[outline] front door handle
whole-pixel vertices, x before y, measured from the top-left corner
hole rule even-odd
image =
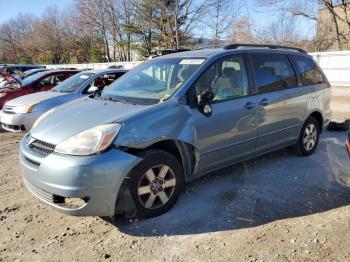
[[[271,101],[266,98],[264,98],[258,103],[263,106],[267,106],[270,102]]]
[[[253,102],[247,102],[244,106],[245,109],[252,109],[257,105]]]

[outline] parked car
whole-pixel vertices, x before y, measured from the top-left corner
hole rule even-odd
[[[190,51],[190,49],[182,48],[178,49],[162,49],[153,51],[150,57],[148,58],[151,59],[152,59],[156,57],[170,54],[175,53],[181,52]]]
[[[121,76],[127,72],[126,70],[103,70],[99,71],[85,71],[77,74],[65,80],[49,91],[45,91],[22,96],[9,101],[4,105],[3,110],[0,116],[3,128],[9,131],[16,132],[22,132],[29,131],[36,120],[45,112],[55,107],[90,94],[102,91],[104,88],[112,83]],[[28,109],[23,111],[24,110],[21,108]]]
[[[35,196],[59,211],[72,215],[110,216],[121,213],[127,216],[152,217],[164,213],[175,204],[185,183],[213,171],[272,151],[291,146],[302,156],[309,156],[316,150],[322,129],[330,123],[330,85],[325,76],[310,56],[302,50],[278,46],[230,45],[223,48],[181,52],[155,58],[138,66],[103,91],[101,95],[77,100],[51,110],[41,116],[21,142],[19,157],[25,185]]]
[[[0,71],[0,99],[1,97],[1,90],[11,88],[18,88],[21,84],[21,80],[19,80],[13,76],[11,75]]]
[[[8,74],[15,78],[17,81],[21,82],[24,77],[25,79],[25,74],[20,70],[11,66],[5,65],[4,66],[0,66],[0,72],[5,73],[3,74]]]
[[[49,90],[62,81],[67,78],[79,72],[80,71],[74,70],[55,70],[51,71],[47,71],[36,74],[29,77],[25,79],[20,83],[15,88],[11,87],[0,89],[0,109],[2,109],[3,105],[8,101],[17,97],[36,92],[41,91]]]
[[[47,67],[42,65],[25,64],[11,64],[10,66],[13,68],[22,72],[24,72],[31,69],[43,69]]]
[[[45,68],[39,68],[37,69],[32,69],[25,71],[24,70],[25,77],[23,78],[26,78],[37,73],[43,72],[49,70]]]

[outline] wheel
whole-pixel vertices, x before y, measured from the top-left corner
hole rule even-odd
[[[308,156],[312,154],[316,149],[319,141],[320,131],[320,126],[318,122],[314,117],[310,116],[306,120],[302,128],[296,145],[295,146],[296,151],[299,155],[304,156]]]
[[[146,218],[158,216],[168,211],[176,203],[183,188],[184,182],[183,168],[178,159],[171,154],[161,150],[151,150],[143,152],[140,156],[144,159],[130,172],[129,177],[130,180],[129,189],[137,209],[136,212],[136,217]]]

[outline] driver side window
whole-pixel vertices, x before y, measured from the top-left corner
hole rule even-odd
[[[201,95],[204,91],[209,91],[213,92],[214,96],[213,102],[223,101],[245,96],[249,94],[249,89],[248,80],[245,62],[243,56],[237,55],[239,56],[231,56],[223,58],[218,61],[209,67],[199,78],[195,84],[196,91],[197,97]]]

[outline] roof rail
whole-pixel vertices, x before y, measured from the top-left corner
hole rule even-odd
[[[224,49],[228,50],[233,49],[237,49],[240,47],[259,47],[273,49],[284,49],[297,51],[303,53],[307,53],[306,51],[300,48],[297,48],[285,46],[276,45],[260,44],[229,44],[224,47]]]
[[[192,50],[187,48],[183,48],[175,49],[177,48],[171,49],[173,48],[170,48],[166,49],[162,49],[156,50],[152,53],[157,56],[158,56],[170,54],[180,52],[190,51]]]
[[[221,44],[219,45],[211,45],[199,47],[194,49],[195,50],[200,50],[213,48],[217,48],[226,47],[226,45]]]

